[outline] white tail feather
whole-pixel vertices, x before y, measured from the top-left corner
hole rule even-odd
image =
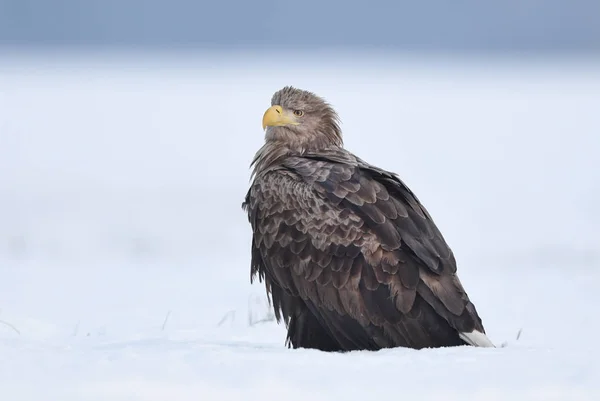
[[[496,347],[491,341],[484,333],[475,330],[470,333],[459,333],[459,337],[470,345],[477,347]]]

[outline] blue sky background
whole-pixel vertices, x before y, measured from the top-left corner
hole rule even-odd
[[[435,0],[413,1],[379,0],[366,1],[346,0],[323,1],[315,0],[289,1],[245,0],[202,1],[180,0],[167,1],[149,0],[0,0],[0,46],[16,48],[58,47],[95,49],[99,48],[182,49],[186,50],[213,49],[222,50],[235,49],[369,49],[376,48],[404,52],[554,52],[597,53],[600,49],[600,0],[509,0],[499,1],[455,0]]]

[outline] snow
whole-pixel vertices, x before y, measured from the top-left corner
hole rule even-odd
[[[600,75],[597,62],[505,62],[356,57],[356,64],[334,57],[305,60],[297,67],[288,55],[277,65],[260,57],[216,55],[206,59],[139,59],[0,57],[0,395],[6,400],[122,400],[327,399],[368,400],[380,397],[446,400],[596,400],[600,395],[600,352],[597,347],[600,264],[600,212],[600,171],[597,152],[600,147]],[[366,160],[399,173],[429,209],[457,255],[461,280],[482,316],[490,340],[507,347],[478,349],[467,347],[415,351],[399,349],[370,353],[329,354],[284,348],[285,330],[269,316],[262,284],[249,284],[250,229],[240,205],[248,186],[250,160],[262,141],[260,121],[274,91],[288,84],[315,91],[332,102],[342,117],[346,146]]]

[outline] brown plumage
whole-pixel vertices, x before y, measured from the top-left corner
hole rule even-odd
[[[265,285],[278,321],[283,320],[288,329],[287,343],[294,348],[312,348],[329,351],[372,350],[394,347],[420,348],[464,345],[493,346],[487,338],[480,318],[457,277],[454,255],[427,211],[412,192],[396,175],[369,164],[344,149],[337,115],[331,106],[313,93],[286,86],[274,94],[271,106],[264,115],[265,143],[253,160],[253,181],[243,204],[252,227],[251,278],[258,277]]]

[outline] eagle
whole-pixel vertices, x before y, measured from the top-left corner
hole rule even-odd
[[[274,93],[262,121],[265,141],[252,160],[251,184],[242,205],[252,229],[250,279],[251,284],[258,278],[264,284],[269,302],[278,323],[284,322],[287,329],[285,346],[333,352],[370,351],[400,347],[416,349],[460,346],[495,347],[486,334],[480,317],[459,279],[454,255],[429,213],[409,188],[396,174],[369,164],[344,148],[338,114],[328,102],[312,92],[287,86]]]

